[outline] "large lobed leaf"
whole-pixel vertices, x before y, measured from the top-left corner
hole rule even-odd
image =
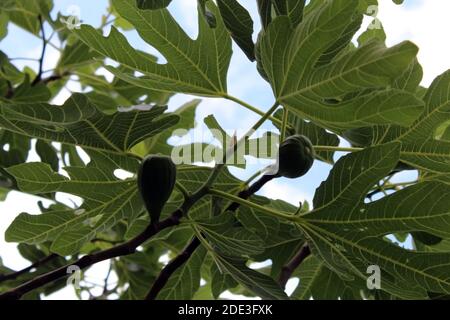
[[[419,169],[436,173],[448,173],[450,170],[450,141],[436,138],[436,134],[440,126],[448,122],[450,115],[450,73],[448,70],[435,79],[427,91],[424,98],[425,104],[425,108],[420,116],[411,126],[404,128],[395,125],[367,127],[356,130],[346,132],[345,136],[355,144],[364,146],[368,145],[385,143],[391,141],[398,141],[402,143],[401,154],[401,160],[406,163],[414,167]]]
[[[425,298],[428,292],[445,293],[450,292],[450,285],[448,269],[450,262],[450,253],[428,253],[409,251],[382,239],[384,236],[398,232],[412,232],[419,231],[442,237],[449,237],[450,211],[448,204],[449,186],[438,182],[425,182],[405,189],[368,204],[363,202],[364,197],[370,188],[389,173],[397,163],[400,152],[400,145],[394,142],[380,146],[372,147],[360,152],[349,155],[339,160],[333,169],[328,179],[318,189],[314,200],[315,208],[312,212],[302,215],[298,224],[310,240],[314,254],[321,258],[329,268],[347,280],[357,277],[364,279],[367,265],[379,265],[382,271],[382,289],[400,298]]]
[[[422,110],[423,102],[410,93],[390,87],[395,78],[405,70],[415,58],[418,48],[410,42],[404,42],[391,48],[386,48],[377,41],[367,43],[359,48],[351,50],[342,50],[348,47],[353,34],[357,31],[362,15],[358,10],[358,0],[331,0],[333,1],[316,2],[313,8],[309,10],[304,19],[298,26],[293,27],[289,19],[283,15],[274,20],[260,38],[258,49],[259,63],[270,82],[278,102],[303,118],[309,119],[326,128],[336,131],[370,125],[393,123],[402,126],[408,126],[417,118]]]
[[[124,153],[141,141],[159,133],[177,123],[180,118],[176,115],[164,115],[166,107],[154,106],[147,111],[130,110],[129,112],[117,112],[111,115],[105,114],[98,110],[96,106],[91,103],[87,97],[81,94],[73,94],[62,107],[43,103],[0,104],[0,126],[6,130],[23,135],[42,139],[76,145],[92,149],[117,153]]]
[[[70,175],[70,179],[53,171],[48,164],[41,163],[27,163],[8,168],[7,172],[15,178],[20,191],[32,194],[38,194],[54,192],[63,192],[78,196],[84,199],[82,206],[75,210],[70,208],[53,210],[37,215],[32,215],[25,213],[20,214],[9,227],[5,234],[6,240],[12,242],[21,242],[31,244],[42,243],[48,241],[52,242],[51,250],[61,255],[67,255],[77,253],[83,245],[95,237],[97,233],[108,230],[122,220],[134,221],[143,211],[143,205],[137,190],[135,179],[121,180],[115,177],[114,172],[117,168],[133,172],[137,170],[138,162],[129,158],[108,156],[96,152],[90,154],[92,161],[85,167],[67,167],[63,169]]]
[[[142,10],[137,7],[134,0],[113,1],[114,7],[120,15],[134,25],[142,39],[157,49],[167,60],[167,64],[157,64],[152,57],[134,49],[128,42],[123,34],[113,27],[109,36],[106,38],[91,26],[84,25],[76,33],[78,37],[90,47],[105,56],[113,59],[132,70],[143,73],[143,77],[138,78],[110,66],[108,69],[118,77],[132,84],[150,89],[171,92],[180,92],[208,96],[220,96],[227,92],[226,76],[231,57],[231,40],[216,7],[210,0],[207,4],[216,16],[217,24],[215,28],[211,28],[203,17],[199,13],[199,37],[193,41],[178,24],[167,9],[153,10]]]

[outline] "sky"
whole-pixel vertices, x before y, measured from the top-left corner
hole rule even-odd
[[[448,36],[450,21],[447,16],[450,11],[450,0],[405,0],[404,5],[398,6],[390,0],[379,0],[379,9],[377,17],[381,20],[386,31],[388,47],[409,39],[420,47],[418,58],[424,69],[423,85],[428,87],[435,77],[450,68],[450,40]],[[249,61],[235,44],[233,48],[234,53],[228,75],[228,91],[233,95],[265,111],[273,104],[274,100],[270,87],[256,72],[255,64]],[[307,175],[297,180],[278,179],[268,184],[261,190],[261,194],[272,198],[285,200],[295,205],[306,200],[311,202],[315,190],[328,175],[331,166],[317,162]],[[12,221],[20,212],[39,213],[35,197],[25,195],[12,191],[5,202],[0,202],[0,254],[6,266],[17,269],[28,266],[28,262],[17,253],[15,244],[6,244],[3,238],[4,231]],[[224,129],[230,132],[248,129],[258,120],[258,116],[231,102],[218,99],[203,99],[196,116],[198,127],[202,128],[202,119],[211,114],[215,116]],[[18,28],[10,25],[8,36],[0,42],[0,49],[12,57],[39,58],[41,50],[41,41]],[[108,4],[108,0],[55,0],[54,17],[58,11],[64,14],[70,13],[76,6],[83,22],[98,26]],[[169,8],[179,23],[191,37],[195,38],[197,31],[197,23],[196,0],[173,0]],[[131,44],[137,48],[159,55],[155,50],[141,40],[135,32],[128,32],[127,37]],[[59,52],[49,46],[43,70],[51,70],[57,62]],[[255,0],[239,1],[248,8],[255,22],[255,31],[260,29]],[[185,95],[177,95],[170,101],[169,109],[174,109],[195,97]],[[252,166],[246,170],[232,169],[233,173],[244,180],[262,166]],[[94,278],[106,273],[107,264],[99,264],[86,273]],[[49,297],[55,299],[67,299],[74,298],[73,289],[67,288]],[[65,90],[55,99],[54,104],[62,104],[69,95],[69,91]],[[27,65],[37,69],[37,64],[17,60],[15,64],[19,67]],[[77,83],[71,82],[68,88],[72,91],[80,91]],[[39,161],[34,151],[27,161]],[[275,130],[268,122],[263,128],[270,130]],[[371,19],[365,19],[363,29],[367,26]],[[402,178],[408,180],[412,174],[405,174]]]

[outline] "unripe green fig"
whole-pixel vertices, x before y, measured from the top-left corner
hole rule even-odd
[[[176,180],[176,167],[171,158],[159,155],[149,155],[142,161],[137,178],[138,188],[146,208],[150,215],[151,223],[158,223],[163,208],[170,196],[174,188]]]
[[[280,144],[278,156],[278,167],[277,176],[282,176],[290,179],[301,177],[307,173],[313,165],[315,154],[313,146],[310,140],[305,136],[296,134],[287,138]]]

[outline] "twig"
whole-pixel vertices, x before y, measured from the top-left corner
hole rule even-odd
[[[372,201],[373,196],[374,196],[378,194],[378,193],[387,191],[388,190],[394,190],[396,191],[401,190],[401,187],[407,187],[417,183],[419,182],[417,180],[413,181],[406,182],[392,183],[388,180],[393,177],[390,175],[386,178],[390,178],[386,180],[385,180],[382,185],[379,185],[365,196],[371,201]]]
[[[301,248],[299,252],[283,267],[280,274],[278,282],[283,289],[286,285],[287,281],[289,280],[293,273],[298,267],[311,253],[310,248],[308,244],[304,244]]]
[[[109,267],[106,277],[105,275],[103,290],[102,295],[103,296],[105,296],[107,294],[108,290],[108,284],[109,278],[111,274],[113,267],[111,261]]]
[[[188,260],[196,249],[198,248],[201,243],[197,237],[194,237],[185,249],[175,258],[166,265],[160,273],[147,295],[146,294],[145,300],[155,300],[160,291],[163,289],[172,274]]]
[[[315,151],[324,151],[343,152],[355,152],[364,150],[364,148],[356,147],[339,147],[333,146],[319,145],[315,145],[314,148]]]
[[[12,98],[14,94],[14,89],[12,84],[10,80],[6,79],[7,89],[7,91],[5,95],[5,98],[8,99]],[[1,70],[4,74],[5,72],[5,70],[3,66],[1,66]]]
[[[277,176],[271,175],[264,175],[258,180],[254,183],[248,188],[242,191],[238,194],[238,197],[245,200],[256,193],[257,192],[268,182],[275,178]],[[232,202],[227,209],[227,211],[235,211],[239,208],[240,204],[236,202]]]
[[[223,98],[234,102],[257,114],[261,116],[265,116],[265,112],[256,107],[253,106],[248,103],[237,98],[236,97],[225,94],[223,97]],[[268,119],[275,123],[279,124],[279,125],[283,124],[281,120],[274,117],[275,116],[270,115]]]
[[[220,190],[211,188],[209,191],[209,194],[238,203],[262,212],[269,215],[280,218],[287,221],[296,222],[300,221],[298,217],[290,213],[285,212],[272,209],[272,208],[268,207],[246,200],[242,199],[239,197]]]
[[[26,273],[33,269],[37,268],[58,257],[60,257],[56,254],[50,254],[42,259],[19,271],[4,275],[0,275],[0,283],[5,281],[12,280],[13,280]]]
[[[44,25],[41,15],[38,16],[42,36],[43,44],[40,60],[39,58],[39,68],[38,73],[36,77],[32,83],[33,86],[37,84],[37,83],[41,81],[43,70],[43,66],[45,55],[47,45],[47,41],[46,39]]]
[[[289,117],[289,111],[285,106],[283,109],[283,116],[282,125],[280,131],[280,141],[282,142],[285,140],[288,123]]]
[[[7,82],[7,86],[8,88],[6,93],[5,96],[6,99],[10,99],[12,98],[14,94],[14,90],[12,85],[10,81],[8,79]]]
[[[20,60],[30,61],[39,62],[39,59],[34,58],[22,57],[14,57],[16,58],[12,58],[8,59],[11,61]]]
[[[65,77],[70,75],[70,72],[67,71],[61,74],[55,74],[41,80],[42,83],[47,84],[54,81],[60,80]]]
[[[175,184],[175,186],[182,194],[184,198],[185,199],[189,198],[190,195],[186,188],[184,188],[184,186],[180,183],[177,181]]]

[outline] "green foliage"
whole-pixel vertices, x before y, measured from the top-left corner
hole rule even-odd
[[[116,17],[107,37],[103,30],[110,25],[105,16],[99,29],[85,24],[69,30],[52,11],[53,1],[5,1],[0,3],[0,41],[7,36],[12,23],[42,40],[41,23],[53,29],[61,43],[61,54],[50,77],[28,67],[20,70],[7,52],[0,52],[0,201],[12,190],[39,197],[39,212],[19,212],[4,234],[7,242],[18,243],[18,252],[32,264],[28,271],[15,273],[0,262],[0,296],[43,274],[54,275],[55,270],[74,263],[87,268],[106,259],[118,280],[115,287],[105,286],[101,295],[93,295],[85,278],[76,294],[83,298],[144,299],[151,289],[156,291],[156,299],[220,299],[225,291],[265,299],[429,299],[450,294],[450,71],[444,72],[427,88],[420,87],[423,71],[417,59],[418,47],[407,41],[387,48],[385,30],[370,28],[355,38],[368,7],[378,1],[354,0],[307,1],[257,0],[262,29],[257,31],[244,0],[198,0],[198,38],[192,40],[170,13],[171,1],[112,0],[108,13]],[[142,201],[136,177],[146,155],[170,156],[176,147],[171,143],[177,129],[196,129],[196,111],[202,100],[193,100],[177,108],[170,99],[177,93],[231,100],[263,116],[253,129],[270,120],[279,131],[241,140],[227,134],[214,114],[201,119],[220,145],[197,141],[180,147],[228,153],[243,145],[245,152],[235,157],[242,162],[210,167],[185,162],[176,166],[176,174],[160,181],[153,174],[152,196],[168,185],[171,194],[150,218]],[[333,166],[328,176],[315,191],[313,202],[296,205],[254,194],[277,177],[266,175],[253,182],[261,171],[245,182],[235,177],[227,167],[243,168],[252,143],[276,136],[304,135],[313,143],[316,159]],[[227,74],[232,55],[232,40],[241,48],[273,90],[275,105],[266,113],[227,92]],[[37,300],[66,286],[66,273],[18,297]],[[154,55],[135,49],[127,39],[127,30],[135,29],[144,42],[157,50],[168,62],[160,63]],[[72,94],[63,105],[56,105],[53,100],[70,81],[80,82],[82,92]],[[379,266],[381,287],[375,290],[367,288],[368,266]],[[392,179],[397,173],[413,169],[419,176],[415,182]],[[301,280],[290,297],[284,292],[285,281],[295,276]],[[75,203],[61,202],[61,194],[80,200]],[[98,71],[107,68],[114,76],[109,80]],[[392,239],[406,240],[407,249]],[[263,267],[254,268],[253,262],[264,262]],[[259,33],[256,45],[252,39],[255,31]],[[269,158],[275,154],[260,154],[259,158]],[[45,207],[40,200],[45,199],[51,204]],[[338,147],[344,140],[350,147]],[[305,186],[305,177],[297,185]]]
[[[199,37],[194,41],[184,32],[171,15],[167,9],[148,11],[140,11],[135,5],[134,0],[113,1],[114,6],[119,14],[133,25],[143,39],[158,50],[167,59],[168,63],[163,65],[156,63],[153,58],[142,52],[133,49],[122,34],[113,27],[108,38],[104,38],[100,33],[91,26],[83,25],[76,34],[86,44],[104,56],[111,57],[126,68],[141,72],[145,75],[138,78],[112,67],[107,69],[121,79],[137,86],[171,92],[181,92],[209,96],[220,96],[226,93],[226,76],[231,56],[231,41],[221,19],[217,19],[217,25],[214,29],[210,28],[204,19],[199,18]],[[217,8],[209,1],[211,9],[218,16]]]
[[[166,7],[170,4],[171,0],[138,0],[136,1],[138,9],[148,9],[152,10],[165,8]]]
[[[239,4],[239,2],[235,0],[220,0],[217,2],[220,13],[223,18],[224,22],[232,37],[251,61],[255,61],[254,44],[252,39],[253,29],[253,22],[247,10]]]
[[[326,1],[312,10],[301,24],[293,29],[289,19],[282,17],[275,19],[260,38],[259,49],[260,63],[271,84],[277,100],[292,112],[332,130],[336,131],[369,125],[383,124],[385,122],[406,126],[412,124],[422,110],[423,102],[413,95],[390,87],[392,81],[410,65],[417,53],[417,48],[411,43],[405,42],[391,48],[386,48],[378,42],[371,42],[353,50],[345,50],[350,40],[348,36],[349,28],[355,19],[360,19],[357,9],[357,1]],[[341,40],[346,45],[340,45]]]

